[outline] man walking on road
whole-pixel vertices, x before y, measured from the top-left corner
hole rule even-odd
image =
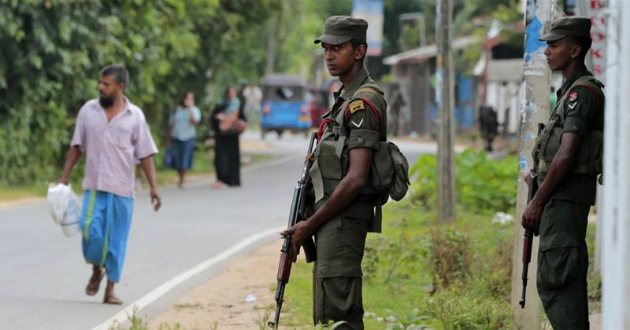
[[[363,64],[367,49],[366,34],[368,24],[365,20],[343,16],[333,16],[326,20],[324,34],[315,41],[324,47],[325,60],[330,74],[339,78],[343,86],[341,90],[335,93],[335,102],[331,110],[323,116],[318,136],[319,141],[310,173],[315,197],[315,213],[308,219],[284,231],[282,235],[293,235],[292,255],[295,259],[302,243],[314,234],[316,239],[317,259],[314,270],[313,286],[314,298],[313,314],[315,323],[346,321],[335,329],[363,330],[362,275],[361,262],[363,257],[367,232],[380,232],[380,216],[374,216],[379,196],[369,189],[368,178],[374,155],[381,141],[385,141],[387,132],[387,108],[383,93],[374,82]]]
[[[128,72],[123,66],[111,65],[102,70],[99,85],[99,98],[88,101],[79,111],[69,153],[59,183],[67,184],[73,168],[84,152],[86,156],[85,173],[82,186],[85,191],[80,226],[82,230],[82,249],[86,261],[92,265],[93,272],[84,291],[90,296],[97,294],[101,281],[106,273],[108,279],[103,302],[109,304],[123,304],[114,292],[115,283],[119,282],[125,257],[126,245],[132,217],[135,168],[138,161],[150,184],[150,195],[155,211],[159,210],[162,201],[156,186],[153,155],[157,153],[157,148],[152,138],[142,110],[131,103],[123,94],[128,82]]]
[[[558,102],[551,114],[551,118],[538,137],[533,156],[538,175],[539,189],[523,213],[522,226],[532,228],[539,227],[540,238],[537,282],[538,292],[551,325],[556,330],[589,330],[587,291],[588,254],[585,240],[589,210],[595,201],[597,175],[601,174],[602,162],[605,96],[602,91],[603,86],[586,68],[584,61],[591,44],[590,30],[591,22],[588,18],[572,17],[553,20],[550,32],[539,39],[548,43],[545,52],[551,70],[562,72],[565,82],[558,92]]]

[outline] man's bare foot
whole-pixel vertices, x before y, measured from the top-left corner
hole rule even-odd
[[[107,286],[105,292],[104,298],[103,299],[103,303],[108,304],[121,305],[123,304],[122,300],[115,295],[114,290],[115,282],[108,280],[107,282]]]
[[[105,274],[104,269],[101,268],[95,265],[93,265],[93,273],[91,276],[85,289],[85,293],[89,296],[93,296],[97,294],[99,290],[100,284]]]
[[[121,305],[123,304],[123,301],[116,296],[114,295],[107,295],[107,293],[104,297],[103,302],[104,304]]]
[[[217,181],[211,186],[215,189],[220,189],[222,187],[222,183],[219,181]]]

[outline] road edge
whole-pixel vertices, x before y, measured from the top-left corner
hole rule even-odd
[[[99,325],[90,330],[109,330],[113,324],[121,324],[128,320],[130,316],[153,303],[176,287],[213,266],[231,257],[260,241],[273,235],[277,235],[285,227],[277,227],[279,228],[270,229],[260,233],[252,235],[217,255],[174,277],[157,287],[129,305]]]

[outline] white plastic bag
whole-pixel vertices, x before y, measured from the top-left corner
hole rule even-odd
[[[81,211],[78,198],[69,185],[59,184],[51,184],[49,187],[47,196],[51,209],[51,214],[53,219],[57,224],[61,225],[63,233],[68,237],[72,236],[80,232],[79,226],[79,222]]]

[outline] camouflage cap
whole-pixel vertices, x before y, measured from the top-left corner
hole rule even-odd
[[[552,22],[550,31],[538,39],[541,41],[554,41],[559,40],[568,36],[590,38],[591,20],[585,17],[567,17],[563,18],[557,19]]]
[[[316,44],[322,42],[332,45],[339,45],[351,40],[352,39],[365,42],[368,24],[366,20],[345,16],[331,16],[326,20],[324,34],[322,35],[314,41]]]

